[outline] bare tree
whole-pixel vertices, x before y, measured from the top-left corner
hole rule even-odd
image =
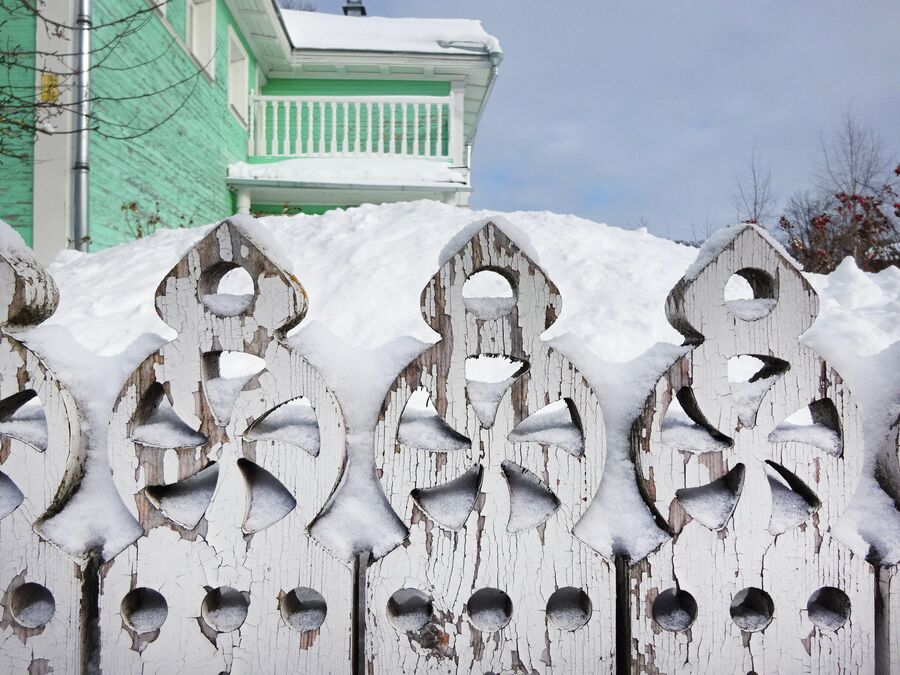
[[[279,5],[286,9],[315,12],[317,11],[317,7],[314,3],[303,0],[279,0]]]
[[[74,36],[78,28],[72,21],[59,21],[48,7],[49,0],[0,0],[0,66],[0,157],[25,157],[28,145],[40,134],[72,134],[75,128],[67,128],[59,123],[65,116],[78,114],[78,102],[75,89],[78,70]],[[153,88],[143,85],[145,70],[161,60],[175,43],[174,37],[156,53],[148,56],[141,31],[168,0],[157,2],[92,25],[91,72],[110,71],[133,71],[131,91],[105,91],[96,86],[87,98],[91,111],[86,124],[91,133],[110,138],[132,139],[149,133],[171,119],[184,108],[193,94],[204,68],[192,66],[183,69],[170,81]],[[63,47],[51,50],[28,47],[12,39],[12,31],[2,30],[15,22],[34,19],[38,33]],[[39,78],[42,84],[37,91],[34,82]],[[154,105],[146,105],[152,98]]]
[[[735,176],[736,191],[732,196],[732,203],[736,210],[738,222],[764,224],[770,220],[774,211],[774,199],[771,187],[772,183],[772,174],[768,165],[764,165],[754,149],[744,169]]]
[[[890,164],[882,149],[883,143],[872,130],[864,128],[849,110],[845,115],[840,126],[828,140],[823,136],[820,140],[821,156],[815,175],[817,187],[826,194],[869,195],[879,190],[887,180]]]

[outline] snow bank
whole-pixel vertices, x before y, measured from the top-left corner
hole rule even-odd
[[[261,164],[239,162],[229,166],[228,173],[229,178],[326,184],[385,185],[428,185],[465,184],[465,177],[445,163],[431,160],[395,158],[357,158],[351,159],[329,158],[299,158]]]
[[[384,52],[398,52],[454,54],[478,52],[489,53],[501,53],[499,41],[484,30],[480,21],[464,19],[441,19],[366,17],[355,17],[324,13],[290,10],[280,9],[292,45],[296,49],[358,50],[368,50]]]
[[[660,536],[637,490],[628,447],[629,425],[658,377],[683,350],[680,336],[668,323],[663,310],[666,295],[696,257],[697,250],[638,231],[628,231],[570,216],[541,212],[500,214],[474,211],[424,201],[338,210],[319,216],[272,217],[262,220],[266,244],[302,282],[310,297],[308,316],[291,334],[291,341],[318,367],[341,402],[348,427],[348,466],[336,500],[315,527],[330,549],[348,557],[353,550],[372,549],[379,556],[403,537],[374,479],[373,431],[383,396],[401,368],[438,338],[419,314],[419,294],[434,273],[490,217],[556,282],[563,299],[559,320],[543,335],[575,362],[595,388],[602,403],[608,434],[609,457],[600,489],[583,527],[594,546],[635,555],[654,547]],[[105,443],[107,416],[122,383],[143,358],[175,335],[154,313],[153,296],[160,279],[208,229],[161,231],[143,240],[88,255],[66,252],[50,268],[62,292],[59,309],[51,320],[27,333],[28,343],[46,357],[84,405],[93,429],[91,457],[85,482],[70,506],[50,523],[71,551],[98,545],[110,555],[137,535],[109,477]],[[859,396],[872,434],[884,433],[900,402],[900,269],[865,275],[848,259],[832,276],[809,276],[821,297],[821,315],[804,339],[836,365]],[[876,488],[872,469],[865,479],[845,536],[865,551],[862,538],[900,556],[900,521],[885,494]]]

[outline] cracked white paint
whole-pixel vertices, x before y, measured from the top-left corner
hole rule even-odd
[[[307,527],[331,495],[344,463],[344,425],[339,405],[314,367],[279,339],[306,313],[306,296],[296,279],[275,266],[244,232],[228,220],[199,242],[163,281],[157,292],[158,314],[178,332],[178,338],[151,356],[136,370],[122,390],[109,427],[109,449],[115,482],[126,504],[145,529],[145,535],[102,569],[101,596],[102,669],[104,673],[213,673],[350,672],[352,571],[306,535]],[[146,447],[130,441],[136,411],[145,392],[156,382],[162,384],[177,416],[208,438],[200,447],[177,450]],[[213,460],[220,466],[217,486],[203,519],[192,531],[179,527],[152,506],[142,491],[147,486],[189,478]],[[203,354],[224,351],[245,352],[264,359],[267,367],[243,386],[226,425],[218,427],[202,386]],[[250,425],[278,405],[302,396],[308,400],[318,420],[322,451],[316,456],[284,440],[249,440],[243,436]],[[248,506],[247,485],[236,461],[248,458],[273,475],[297,499],[297,507],[265,530],[249,536],[241,532]],[[210,292],[200,277],[223,261],[239,263],[253,276],[258,292],[248,310],[237,316],[217,316],[200,301],[201,294]],[[149,587],[164,595],[169,614],[157,634],[137,636],[123,625],[120,607],[123,598],[133,587]],[[250,595],[248,613],[242,627],[230,633],[215,633],[199,617],[207,589],[228,586]],[[313,588],[326,598],[327,616],[319,630],[299,634],[285,622],[278,607],[281,596],[300,586]],[[166,468],[177,470],[177,475],[163,475]]]
[[[798,337],[811,325],[818,312],[817,296],[798,271],[753,226],[748,226],[692,279],[680,282],[670,295],[666,310],[671,320],[697,347],[673,364],[657,386],[632,434],[639,471],[648,497],[676,535],[631,571],[630,582],[634,673],[871,673],[874,668],[874,579],[872,566],[832,537],[831,530],[854,491],[864,459],[861,428],[856,404],[839,375],[815,353],[799,344]],[[693,452],[664,444],[660,425],[678,389],[691,386],[699,409],[714,428],[733,439],[735,446],[716,452]],[[742,462],[747,472],[734,514],[721,530],[715,531],[691,520],[675,499],[675,490],[706,485]],[[843,454],[840,458],[803,442],[769,443],[768,434],[789,415],[813,401],[828,397],[836,406],[843,438]],[[769,529],[771,499],[763,461],[776,461],[801,479],[821,501],[820,509],[803,523],[774,538]],[[775,357],[789,362],[790,369],[777,378],[762,400],[753,428],[744,427],[743,403],[733,397],[727,370],[728,359],[742,354]],[[770,314],[748,321],[730,313],[722,294],[730,275],[747,267],[764,271],[775,281],[777,302]],[[660,592],[676,586],[694,596],[699,610],[692,626],[683,632],[664,631],[652,620],[652,603]],[[745,587],[763,588],[774,602],[774,619],[763,632],[743,633],[730,617],[731,598]],[[851,619],[835,632],[814,628],[806,610],[808,598],[822,586],[837,586],[851,601]]]
[[[8,257],[0,257],[0,370],[0,400],[33,389],[43,405],[48,429],[48,444],[43,452],[20,440],[5,436],[0,439],[0,469],[18,488],[25,497],[15,510],[0,521],[0,673],[75,673],[80,669],[81,651],[79,606],[81,561],[75,561],[61,550],[39,536],[42,517],[63,502],[82,475],[84,456],[79,415],[73,398],[52,375],[37,356],[9,334],[42,322],[52,314],[58,302],[58,293],[52,278],[24,251],[12,251]],[[25,628],[13,617],[12,606],[16,589],[26,583],[40,584],[52,593],[55,606],[52,618],[43,627]]]
[[[570,533],[598,487],[605,458],[605,438],[599,403],[584,378],[565,357],[542,342],[539,335],[557,318],[562,303],[555,287],[499,228],[489,223],[441,268],[422,294],[423,315],[443,339],[421,355],[400,374],[387,396],[376,432],[376,463],[381,482],[392,505],[410,529],[409,540],[369,568],[366,590],[366,658],[368,673],[523,672],[534,673],[613,672],[615,659],[614,568]],[[466,394],[466,358],[481,354],[505,355],[528,362],[530,368],[513,382],[501,399],[495,422],[486,430]],[[479,497],[462,530],[444,530],[414,505],[410,491],[445,484],[480,462],[485,471]],[[431,452],[398,443],[399,420],[408,400],[419,387],[427,389],[438,413],[458,432],[473,440],[470,447],[449,452]],[[509,492],[500,466],[508,459],[536,474],[559,498],[562,506],[543,525],[515,534],[508,534]],[[584,456],[576,457],[562,449],[531,442],[510,442],[506,437],[522,419],[563,398],[572,399],[584,430]],[[461,288],[468,277],[484,267],[506,274],[518,296],[510,315],[482,321],[466,310]],[[514,606],[510,623],[495,633],[482,633],[470,624],[464,608],[471,593],[487,586],[507,592]],[[402,634],[387,619],[386,608],[390,595],[403,588],[417,588],[431,597],[435,609],[430,623],[421,630]],[[569,586],[585,590],[593,606],[589,623],[575,632],[558,629],[545,619],[547,603],[554,590]]]

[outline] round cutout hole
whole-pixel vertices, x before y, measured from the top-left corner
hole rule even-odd
[[[851,605],[849,597],[841,590],[834,587],[826,586],[815,591],[808,600],[807,609],[810,619],[815,626],[824,631],[835,631],[841,628],[850,617]]]
[[[489,269],[484,269],[473,274],[467,279],[462,288],[462,295],[465,308],[477,318],[483,320],[491,320],[500,318],[510,313],[516,303],[516,293],[507,277],[496,271]]]
[[[20,626],[33,629],[42,627],[49,623],[55,614],[55,600],[51,592],[41,584],[30,582],[21,585],[13,592],[10,603],[10,611],[14,619]]]
[[[230,317],[237,316],[245,312],[251,305],[255,297],[255,284],[249,272],[238,264],[222,262],[212,266],[201,273],[199,284],[200,298],[205,307],[214,314],[221,317]]]
[[[755,268],[744,268],[731,275],[726,284],[724,291],[724,298],[726,307],[733,316],[745,321],[752,321],[760,319],[771,313],[777,304],[778,290],[776,280],[768,272]]]
[[[324,623],[327,613],[327,604],[324,598],[319,592],[307,587],[299,587],[290,591],[282,597],[280,604],[281,615],[286,624],[295,631],[302,633],[316,630]]]
[[[399,632],[415,632],[425,627],[431,619],[433,611],[433,605],[430,597],[422,591],[414,588],[403,588],[394,593],[388,601],[386,610],[389,621]]]
[[[733,622],[742,630],[748,632],[756,632],[764,630],[772,621],[774,614],[774,604],[770,595],[761,589],[753,587],[749,587],[740,591],[733,597],[730,608],[730,612]]]
[[[652,615],[656,623],[665,630],[673,632],[678,632],[686,630],[693,624],[697,616],[698,608],[696,601],[692,595],[686,591],[675,588],[670,588],[661,592],[654,601],[652,608]]]
[[[498,631],[508,625],[512,618],[513,606],[512,601],[506,593],[496,588],[483,588],[473,593],[467,603],[467,611],[470,621],[474,627],[481,631],[490,633]]]
[[[121,614],[124,622],[132,630],[139,634],[151,633],[159,630],[167,618],[168,608],[165,598],[158,592],[152,589],[144,587],[139,587],[127,592],[121,604]]]
[[[239,629],[246,619],[248,613],[249,601],[243,593],[231,587],[223,586],[209,591],[202,602],[201,609],[201,616],[206,624],[214,630],[220,633],[227,633]]]
[[[564,587],[556,590],[550,597],[547,603],[546,610],[548,621],[557,628],[568,631],[574,631],[584,626],[591,619],[592,605],[589,597],[583,590],[572,587]]]

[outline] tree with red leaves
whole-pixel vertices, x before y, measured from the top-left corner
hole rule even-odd
[[[900,164],[890,173],[877,137],[870,131],[864,129],[849,115],[831,143],[822,145],[823,158],[817,175],[817,193],[799,193],[790,199],[784,213],[779,220],[779,227],[787,236],[787,248],[807,271],[825,273],[832,271],[847,256],[853,256],[860,268],[866,271],[877,271],[900,263]]]

